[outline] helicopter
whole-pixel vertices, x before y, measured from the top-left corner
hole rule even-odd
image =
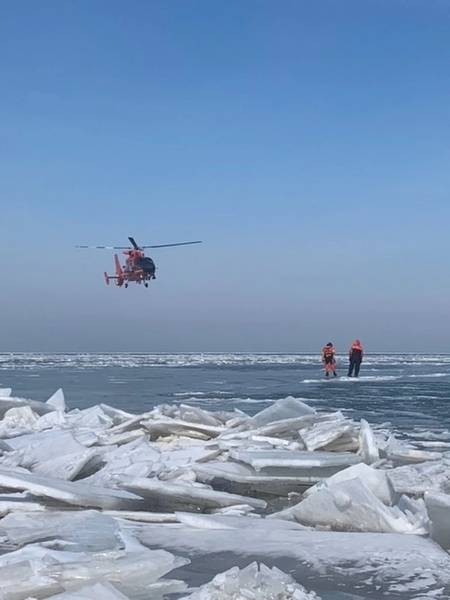
[[[147,245],[139,246],[133,237],[127,237],[132,246],[98,246],[78,245],[77,248],[83,248],[104,249],[123,250],[123,254],[127,257],[124,266],[120,264],[118,254],[114,254],[115,270],[115,275],[109,275],[104,271],[105,284],[109,285],[111,281],[115,281],[116,286],[128,288],[129,281],[139,284],[143,283],[146,288],[148,288],[148,282],[156,278],[156,266],[152,258],[145,256],[144,250],[150,248],[160,248],[189,245],[203,243],[200,241],[194,241],[155,245]]]

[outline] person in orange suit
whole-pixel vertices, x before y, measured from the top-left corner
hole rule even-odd
[[[329,376],[332,372],[334,377],[337,377],[336,368],[336,361],[335,357],[336,351],[334,347],[332,342],[329,342],[322,350],[322,361],[324,365],[326,377],[330,377]]]
[[[363,358],[364,351],[361,343],[359,339],[356,339],[352,344],[349,351],[349,364],[348,377],[352,377],[354,372],[356,378],[359,376],[360,368]]]

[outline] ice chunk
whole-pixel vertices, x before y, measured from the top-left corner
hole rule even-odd
[[[112,510],[110,511],[103,511],[103,513],[113,517],[132,521],[151,523],[177,523],[179,520],[175,513],[161,513],[141,511],[116,511]]]
[[[343,434],[335,440],[323,446],[322,450],[332,452],[356,452],[359,448],[359,440],[353,427],[351,430]]]
[[[160,419],[142,421],[142,425],[150,432],[152,439],[157,439],[162,436],[167,436],[172,434],[179,435],[184,435],[194,437],[198,437],[198,435],[205,436],[205,439],[214,438],[224,431],[224,426],[216,426],[168,418],[158,418]]]
[[[120,446],[103,454],[102,460],[106,463],[103,468],[84,480],[85,482],[89,481],[99,485],[104,485],[107,487],[115,486],[119,478],[126,476],[139,477],[147,477],[151,472],[154,464],[160,462],[161,455],[159,451],[150,445],[146,439],[139,438],[139,439]]]
[[[46,511],[42,512],[16,513],[7,515],[0,521],[0,540],[2,545],[17,547],[32,543],[53,540],[58,540],[58,549],[65,544],[72,551],[83,551],[96,552],[117,549],[123,546],[119,536],[119,529],[113,518],[95,511]]]
[[[43,402],[36,401],[20,398],[16,398],[7,396],[9,397],[0,397],[0,419],[4,416],[5,412],[11,408],[15,408],[29,406],[37,415],[43,415],[54,410],[54,408],[50,406]]]
[[[259,451],[231,450],[230,455],[234,460],[246,463],[262,474],[266,475],[295,477],[305,483],[315,483],[320,480],[327,477],[348,466],[361,462],[358,456],[348,453],[334,453],[319,451],[315,452],[279,450]]]
[[[249,516],[237,516],[218,514],[215,513],[206,515],[202,514],[179,512],[177,510],[176,515],[179,522],[195,529],[226,529],[245,530],[250,529],[254,531],[258,530],[268,536],[273,532],[278,532],[283,529],[285,532],[292,531],[305,530],[305,527],[295,522],[280,520],[269,520],[265,518],[255,518],[255,515]]]
[[[424,496],[425,503],[428,514],[431,521],[431,537],[445,549],[450,549],[450,495],[431,492],[426,492]]]
[[[290,418],[302,417],[306,415],[314,414],[315,410],[296,398],[290,396],[286,398],[277,400],[270,406],[253,416],[250,420],[249,426],[257,428],[268,424],[275,421],[278,421]]]
[[[70,480],[75,479],[89,461],[97,454],[96,450],[85,448],[79,452],[68,454],[64,454],[48,460],[40,462],[32,466],[32,472],[42,476],[47,476],[59,479]]]
[[[355,590],[355,577],[358,577],[359,594],[364,595],[366,590],[370,596],[374,594],[374,581],[383,587],[386,597],[390,597],[391,587],[401,583],[407,588],[406,599],[417,595],[418,590],[431,591],[450,586],[450,556],[435,543],[419,536],[385,533],[367,533],[333,532],[297,529],[287,530],[276,526],[289,527],[296,524],[276,519],[255,519],[242,517],[235,520],[251,521],[250,526],[242,531],[242,527],[237,526],[241,533],[227,529],[202,529],[181,524],[167,525],[143,525],[139,538],[146,544],[184,553],[199,560],[206,559],[219,548],[224,558],[222,564],[226,564],[226,553],[232,553],[228,563],[246,560],[270,560],[279,564],[291,560],[295,564],[304,563],[308,564],[308,575],[337,579],[340,586],[346,584],[351,590]],[[228,521],[232,517],[219,517]],[[266,527],[272,521],[271,528]]]
[[[303,500],[295,506],[272,516],[283,518],[294,518],[302,525],[329,527],[333,530],[342,531],[409,533],[426,534],[421,523],[411,524],[408,519],[399,509],[395,509],[385,506],[360,479],[356,478],[350,480],[339,482],[327,487],[323,487]]]
[[[108,415],[98,404],[89,408],[81,410],[76,409],[66,414],[66,418],[72,427],[79,428],[83,427],[98,430],[107,429],[113,426],[113,418]]]
[[[11,388],[0,388],[0,398],[6,398],[11,396],[12,390]]]
[[[179,467],[184,468],[188,466],[191,466],[196,463],[205,463],[212,459],[216,458],[221,452],[217,446],[197,445],[191,444],[185,447],[181,446],[182,447],[171,447],[170,452],[165,451],[164,447],[161,447],[161,460],[166,466],[173,467]]]
[[[0,439],[0,451],[3,452],[8,452],[12,451],[12,449],[5,441]]]
[[[120,592],[134,600],[146,600],[150,598],[159,597],[150,593],[151,585],[157,583],[159,578],[176,568],[188,564],[189,560],[175,556],[165,550],[150,550],[136,543],[137,549],[121,554],[107,553],[92,555],[88,561],[70,562],[48,566],[46,571],[50,577],[56,578],[63,588],[69,590],[76,589],[83,585],[96,581],[106,581],[112,583]]]
[[[60,387],[46,402],[47,405],[53,407],[56,411],[65,412],[66,408],[65,400],[63,391]]]
[[[66,455],[83,453],[86,447],[79,443],[70,431],[58,430],[51,430],[37,433],[26,434],[19,437],[12,438],[8,442],[12,449],[21,450],[23,454],[21,465],[27,468],[31,468],[40,463],[59,457]]]
[[[424,462],[426,461],[441,460],[443,456],[443,454],[439,452],[434,452],[414,449],[415,448],[398,440],[391,436],[383,450],[384,457],[390,460],[397,465],[412,464]]]
[[[108,489],[80,482],[72,482],[38,476],[34,474],[20,473],[0,469],[0,488],[28,491],[35,496],[53,499],[76,506],[96,507],[108,509],[132,509],[143,504],[138,496],[124,491]]]
[[[23,561],[10,565],[0,567],[0,596],[1,600],[22,600],[38,598],[46,598],[62,590],[55,577],[43,573],[36,572],[32,564],[28,561]]]
[[[443,492],[450,492],[450,462],[446,461],[426,462],[415,465],[406,465],[387,471],[387,475],[395,492],[399,495],[404,494],[415,496],[423,496],[426,491]]]
[[[32,430],[39,418],[28,405],[21,407],[9,408],[5,413],[3,419],[0,423],[0,436],[5,437],[16,436]]]
[[[0,518],[10,513],[19,512],[44,511],[45,510],[45,506],[39,503],[33,501],[29,495],[25,493],[17,493],[15,494],[0,494]]]
[[[289,575],[274,567],[270,568],[264,565],[253,562],[244,568],[234,567],[225,572],[216,575],[212,581],[202,586],[198,590],[180,600],[238,600],[242,598],[258,598],[258,600],[321,600],[314,592],[309,592]]]
[[[379,460],[380,457],[376,441],[371,428],[367,421],[363,419],[361,419],[360,431],[359,436],[359,442],[360,448],[359,452],[362,457],[363,461],[367,464],[372,464]]]
[[[430,521],[424,501],[422,498],[417,499],[402,495],[395,506],[402,511],[414,527],[420,526],[425,531],[430,532]]]
[[[207,425],[216,426],[220,427],[224,424],[211,413],[200,408],[181,404],[179,409],[180,413],[180,418],[184,421],[200,424]]]
[[[136,478],[122,483],[120,487],[140,495],[144,498],[152,501],[153,508],[162,507],[166,509],[170,507],[185,508],[191,506],[198,508],[215,508],[240,504],[248,504],[257,509],[264,509],[267,505],[265,501],[255,498],[241,496],[224,492],[219,492],[203,485],[197,484],[196,485],[177,482],[170,483],[152,479]]]
[[[114,426],[121,424],[130,419],[134,419],[137,415],[122,410],[103,403],[101,403],[100,407],[104,412],[106,414],[113,420]]]
[[[196,472],[197,480],[206,483],[210,483],[215,487],[220,489],[226,486],[227,491],[233,491],[236,493],[248,493],[253,491],[281,496],[296,490],[303,492],[305,485],[309,485],[309,477],[307,484],[304,483],[301,478],[285,476],[275,476],[265,475],[260,472],[256,472],[251,466],[240,463],[228,461],[211,461],[206,463],[198,464],[192,466],[193,471]]]
[[[342,470],[305,491],[304,494],[305,497],[325,487],[331,486],[336,483],[356,478],[360,479],[372,492],[375,496],[385,504],[391,506],[394,502],[394,493],[386,472],[382,470],[372,468],[364,463],[360,463]]]
[[[37,421],[34,427],[35,430],[40,431],[64,426],[66,423],[66,419],[64,413],[56,410],[41,416]]]
[[[95,597],[95,600],[128,600],[128,597],[121,593],[109,583],[96,583],[92,585],[83,586],[82,588],[72,591],[67,591],[60,594],[52,595],[48,600],[91,600]]]
[[[310,428],[306,429],[300,429],[299,433],[308,451],[313,451],[332,443],[345,434],[352,433],[353,428],[351,423],[342,419],[341,420],[320,422],[315,424]]]

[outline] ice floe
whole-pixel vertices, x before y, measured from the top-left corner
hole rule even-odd
[[[252,416],[242,411],[211,411],[187,405],[161,405],[138,415],[105,404],[70,410],[60,389],[45,403],[18,398],[0,389],[0,600],[54,599],[141,600],[164,598],[183,593],[192,600],[283,599],[307,600],[320,597],[325,572],[328,584],[352,594],[379,592],[405,599],[427,594],[443,599],[450,594],[450,528],[450,456],[443,451],[432,452],[394,437],[387,426],[372,427],[366,420],[354,421],[340,412],[317,411],[295,397],[284,398]]]

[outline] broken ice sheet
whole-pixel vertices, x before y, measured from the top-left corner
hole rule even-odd
[[[40,417],[28,406],[24,406],[22,407],[9,408],[5,413],[2,420],[0,422],[0,437],[5,438],[14,437],[33,430]]]
[[[72,551],[88,551],[93,552],[123,548],[123,543],[120,537],[118,525],[113,518],[96,511],[43,511],[45,512],[11,513],[0,521],[0,542],[2,546],[19,547],[30,543],[57,540],[58,547],[66,547]]]
[[[306,485],[298,477],[264,475],[260,472],[256,472],[251,466],[245,464],[232,461],[210,461],[204,463],[192,465],[192,468],[196,475],[198,481],[211,484],[216,488],[221,489],[226,486],[227,490],[239,494],[256,492],[273,495],[284,496],[293,491],[303,491]]]
[[[423,496],[426,491],[431,491],[445,493],[450,492],[450,462],[447,458],[441,461],[423,462],[419,464],[399,466],[386,472],[394,490],[398,495],[405,494],[416,496]]]
[[[161,453],[156,449],[145,439],[140,438],[104,452],[102,456],[103,467],[95,473],[82,480],[83,483],[89,482],[98,485],[109,487],[115,487],[118,480],[124,476],[145,477],[150,474],[154,465],[160,463]]]
[[[178,435],[183,435],[193,437],[200,437],[200,439],[205,439],[214,438],[224,431],[224,426],[216,426],[199,423],[184,421],[180,419],[164,418],[142,421],[142,425],[150,434],[153,440],[173,434]]]
[[[224,424],[212,413],[204,410],[197,407],[181,404],[179,408],[180,418],[184,421],[206,425],[209,425],[221,427]]]
[[[27,493],[14,493],[12,494],[0,494],[0,517],[3,517],[10,513],[17,512],[21,512],[44,511],[46,506],[33,500],[33,498]]]
[[[386,532],[426,534],[421,520],[413,524],[397,507],[391,508],[384,505],[360,479],[356,478],[324,486],[308,496],[295,506],[279,513],[270,516],[274,518],[293,518],[303,525],[328,527],[335,531]]]
[[[257,509],[264,509],[268,504],[263,500],[246,496],[242,496],[216,491],[202,484],[190,484],[178,482],[171,483],[155,479],[135,478],[121,483],[122,488],[132,492],[141,496],[151,503],[153,508],[157,509],[186,508],[193,507],[206,509],[207,508],[217,508],[239,504],[248,504]]]
[[[399,440],[392,435],[382,450],[384,457],[391,461],[396,465],[401,465],[421,463],[427,461],[441,460],[444,455],[440,452],[434,452],[422,450],[418,450],[410,445]]]
[[[112,584],[122,593],[134,600],[147,600],[153,596],[149,593],[149,586],[158,582],[160,578],[176,568],[183,566],[189,563],[188,559],[175,556],[171,553],[163,550],[150,550],[136,543],[136,551],[131,550],[120,554],[114,553],[106,553],[91,555],[88,561],[72,562],[66,562],[59,564],[50,564],[45,571],[49,576],[57,580],[62,587],[67,590],[75,589],[85,584],[100,580],[107,581]]]
[[[40,463],[53,460],[71,454],[82,454],[87,449],[74,435],[71,431],[61,430],[53,430],[27,434],[12,438],[8,440],[8,444],[12,449],[21,451],[23,457],[20,465],[28,468],[32,468]]]
[[[125,491],[109,489],[81,482],[72,482],[46,477],[41,477],[30,473],[14,472],[0,469],[0,488],[10,489],[29,492],[35,496],[57,500],[76,506],[95,507],[109,509],[119,509],[123,508],[132,510],[142,506],[142,499],[134,494]]]
[[[66,411],[66,405],[63,391],[60,387],[47,401],[46,404],[53,408],[57,411],[64,412]]]
[[[300,429],[299,433],[301,438],[305,444],[308,451],[313,451],[323,447],[335,441],[345,434],[352,432],[353,428],[351,422],[345,421],[343,418],[335,421],[327,421],[313,424],[311,428]]]
[[[35,569],[33,565],[28,561],[17,562],[17,563],[5,566],[0,566],[0,596],[1,600],[25,600],[29,598],[46,598],[62,590],[55,578],[47,574]]]
[[[31,410],[39,415],[43,415],[54,410],[54,408],[46,403],[37,401],[20,398],[16,398],[9,395],[5,397],[0,395],[0,418],[4,418],[3,417],[6,411],[12,408],[23,407],[27,406],[31,408]]]
[[[419,536],[387,533],[366,533],[332,532],[297,529],[286,530],[275,525],[283,521],[273,519],[271,529],[267,528],[267,519],[253,519],[246,517],[253,523],[239,536],[234,530],[201,528],[184,525],[144,525],[138,535],[142,542],[151,547],[162,547],[177,553],[185,553],[197,561],[205,561],[215,553],[220,552],[224,566],[255,559],[271,564],[282,564],[287,560],[291,565],[290,573],[300,582],[306,573],[310,582],[314,577],[319,581],[325,572],[329,582],[339,581],[340,590],[353,592],[356,576],[362,596],[366,592],[370,593],[374,591],[372,576],[386,591],[409,574],[407,589],[416,593],[423,577],[427,577],[429,592],[443,588],[450,593],[450,556],[435,543]],[[413,598],[412,593],[404,598]]]
[[[360,479],[375,495],[380,500],[385,504],[389,506],[393,504],[394,500],[394,492],[388,476],[389,471],[374,468],[364,463],[359,463],[342,470],[305,491],[304,493],[305,497],[317,491],[323,487],[327,487],[339,482],[356,478]]]
[[[237,461],[248,464],[262,474],[267,475],[296,477],[305,481],[314,483],[324,478],[328,477],[350,465],[361,462],[360,458],[354,454],[348,453],[337,453],[318,451],[314,452],[302,451],[274,450],[262,451],[238,450],[230,450],[230,457]]]
[[[256,598],[260,600],[321,600],[314,592],[309,592],[289,575],[275,567],[271,568],[254,562],[242,569],[237,566],[215,576],[211,582],[205,584],[188,596],[184,597],[180,600],[238,600],[242,598]]]
[[[289,397],[280,399],[250,418],[248,425],[248,427],[257,428],[261,427],[275,421],[278,421],[290,418],[302,417],[308,415],[314,414],[316,411],[301,401],[293,397]]]
[[[76,590],[63,592],[55,595],[49,596],[49,600],[93,600],[95,597],[95,600],[129,600],[127,596],[118,591],[115,587],[108,583],[96,583],[92,585],[88,585]]]
[[[359,443],[360,447],[359,452],[361,455],[364,462],[368,464],[372,464],[379,460],[379,452],[377,444],[372,430],[370,426],[366,420],[362,419],[361,420],[359,436]]]
[[[445,549],[450,549],[450,495],[430,492],[426,492],[424,498],[426,507],[431,523],[431,537]]]

